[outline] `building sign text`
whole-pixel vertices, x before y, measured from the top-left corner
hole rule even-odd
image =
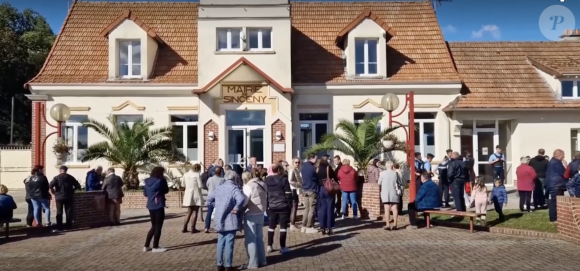
[[[266,103],[267,96],[261,90],[266,86],[260,85],[246,85],[236,86],[232,85],[230,86],[222,86],[222,99],[224,103],[252,103],[261,104]]]

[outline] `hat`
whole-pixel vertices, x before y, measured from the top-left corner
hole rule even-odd
[[[62,165],[59,169],[66,172],[68,169],[68,167],[63,165],[63,167]]]
[[[419,152],[415,152],[415,156],[418,156],[422,154]]]

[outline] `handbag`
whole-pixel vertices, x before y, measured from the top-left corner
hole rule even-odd
[[[395,187],[396,191],[396,195],[398,196],[402,196],[403,192],[403,189],[401,179],[399,175],[397,173],[397,179]]]
[[[323,185],[326,191],[329,195],[335,195],[341,192],[340,186],[338,182],[337,182],[329,176],[329,165],[327,168],[327,177],[324,181],[323,179]]]

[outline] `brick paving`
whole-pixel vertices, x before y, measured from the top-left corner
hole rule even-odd
[[[572,264],[578,253],[579,245],[557,240],[528,238],[486,233],[471,234],[465,230],[437,227],[432,229],[404,230],[389,232],[382,230],[382,223],[346,220],[337,222],[336,236],[328,237],[290,232],[288,244],[293,251],[283,256],[275,252],[268,255],[268,266],[260,270],[423,270],[463,270],[579,270]],[[135,218],[118,227],[107,227],[68,232],[63,234],[31,237],[16,236],[11,238],[8,243],[0,243],[0,265],[2,270],[100,270],[122,271],[127,270],[215,270],[215,252],[216,234],[181,234],[182,221],[181,210],[170,210],[166,221],[160,243],[171,250],[164,253],[155,254],[141,252],[149,224],[145,216]],[[235,265],[242,265],[246,259],[242,235],[238,234],[235,246]],[[198,223],[198,229],[204,227]]]

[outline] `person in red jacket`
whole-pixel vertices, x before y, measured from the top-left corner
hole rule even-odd
[[[531,212],[531,199],[532,193],[534,189],[535,184],[535,180],[537,176],[535,170],[528,164],[529,158],[525,157],[521,157],[521,165],[517,168],[516,172],[517,178],[517,189],[519,194],[520,200],[519,207],[522,212],[524,211],[524,205],[528,212]]]
[[[342,166],[338,169],[337,177],[339,181],[342,192],[342,218],[344,219],[346,213],[347,215],[348,202],[350,199],[350,203],[353,210],[353,218],[356,219],[358,218],[357,211],[358,213],[358,207],[356,198],[357,192],[357,182],[358,174],[357,170],[352,167],[349,159],[344,159],[342,162]]]

